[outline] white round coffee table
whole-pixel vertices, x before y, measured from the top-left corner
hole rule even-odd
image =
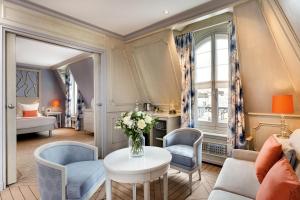
[[[113,152],[107,155],[104,159],[104,164],[106,171],[106,200],[112,200],[112,187],[111,182],[112,180],[117,182],[124,183],[128,183],[133,184],[133,199],[136,200],[136,183],[140,183],[144,184],[144,199],[150,200],[150,182],[162,176],[163,176],[164,200],[167,200],[168,196],[168,180],[167,173],[170,166],[171,158],[171,154],[167,150],[158,147],[146,146],[145,149],[145,155],[142,157],[133,158],[129,157],[129,149],[127,148],[121,149]]]

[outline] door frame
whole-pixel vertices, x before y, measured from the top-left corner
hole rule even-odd
[[[94,112],[94,121],[98,121],[101,123],[94,123],[94,129],[97,134],[94,134],[94,145],[98,147],[99,158],[103,158],[106,146],[104,141],[106,141],[106,135],[107,131],[106,122],[107,114],[106,110],[107,104],[106,95],[106,88],[107,81],[106,77],[107,67],[107,53],[105,47],[98,48],[92,47],[84,44],[80,42],[75,42],[41,33],[28,30],[21,29],[16,27],[4,25],[0,25],[0,40],[1,44],[0,55],[0,94],[2,98],[0,98],[0,112],[3,114],[0,114],[0,139],[3,142],[0,142],[0,190],[6,189],[7,171],[6,167],[7,159],[7,153],[6,148],[8,144],[6,142],[6,99],[5,101],[6,85],[5,81],[6,79],[5,70],[6,34],[9,32],[21,36],[28,38],[50,43],[92,53],[96,55],[96,63],[94,60],[94,85],[98,82],[99,88],[94,87],[94,93],[95,105],[94,109],[100,109],[100,116],[97,115],[98,112]],[[96,72],[98,75],[97,77]]]

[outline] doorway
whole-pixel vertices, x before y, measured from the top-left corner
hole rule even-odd
[[[61,140],[74,140],[84,142],[95,145],[99,148],[99,156],[102,153],[101,142],[103,128],[101,124],[103,113],[101,108],[102,102],[101,87],[101,67],[104,67],[101,61],[102,53],[84,50],[41,38],[30,37],[30,35],[26,35],[10,32],[4,32],[5,54],[5,92],[6,112],[5,116],[6,134],[6,165],[5,169],[6,179],[6,185],[10,185],[19,181],[28,182],[35,180],[34,171],[34,163],[33,152],[36,147],[49,142]],[[25,62],[26,56],[30,55],[30,49],[40,52],[44,49],[51,53],[51,47],[56,48],[52,53],[57,53],[58,48],[63,49],[61,53],[64,57],[51,64],[49,69],[41,64],[39,65]],[[88,73],[93,78],[88,78],[90,81],[88,86],[81,85],[87,81],[82,81],[83,74],[80,71],[84,66],[87,71],[86,63],[91,63],[92,73]],[[39,57],[26,58],[29,60],[39,60]],[[31,120],[42,120],[38,122],[33,121],[29,123],[28,118]],[[86,94],[86,87],[90,89],[89,94]],[[32,116],[32,111],[37,111],[36,115]],[[27,44],[26,49],[19,48]],[[59,88],[61,89],[60,94],[53,94],[59,92]],[[53,75],[51,80],[49,73]],[[45,57],[42,61],[47,61]],[[72,80],[72,84],[68,83]],[[83,64],[80,62],[87,62]]]

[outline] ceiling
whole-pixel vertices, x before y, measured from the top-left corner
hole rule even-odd
[[[17,64],[27,66],[42,68],[49,68],[55,65],[84,53],[84,52],[77,50],[48,43],[21,37],[16,37],[16,60]]]
[[[38,5],[79,20],[95,26],[118,34],[124,36],[166,19],[190,9],[213,0],[125,0],[63,0],[65,1],[57,0],[25,0],[28,2]],[[168,14],[164,14],[167,9]]]

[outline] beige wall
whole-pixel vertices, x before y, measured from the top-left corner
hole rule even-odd
[[[256,1],[250,1],[234,8],[234,13],[236,21],[240,60],[242,79],[244,88],[245,106],[246,112],[260,112],[271,113],[272,95],[279,94],[293,94],[295,97],[295,102],[296,112],[300,112],[299,103],[299,96],[296,92],[294,85],[287,67],[283,60],[270,31],[269,30],[258,4]]]
[[[300,81],[299,77],[300,71],[300,66],[299,59],[297,55],[298,51],[296,47],[298,46],[293,34],[290,33],[290,27],[286,25],[282,26],[284,22],[277,19],[285,19],[284,15],[277,6],[276,0],[265,0],[257,1],[253,0],[240,5],[234,8],[234,16],[236,21],[242,79],[244,88],[244,95],[246,115],[246,130],[248,135],[252,135],[255,139],[255,145],[258,150],[269,136],[280,132],[280,126],[273,126],[280,123],[280,116],[271,114],[272,95],[277,94],[293,94],[294,98],[295,114],[300,114],[300,95],[299,91],[300,85]],[[289,130],[293,131],[300,127],[300,115],[286,116]],[[261,113],[271,113],[265,115]]]

